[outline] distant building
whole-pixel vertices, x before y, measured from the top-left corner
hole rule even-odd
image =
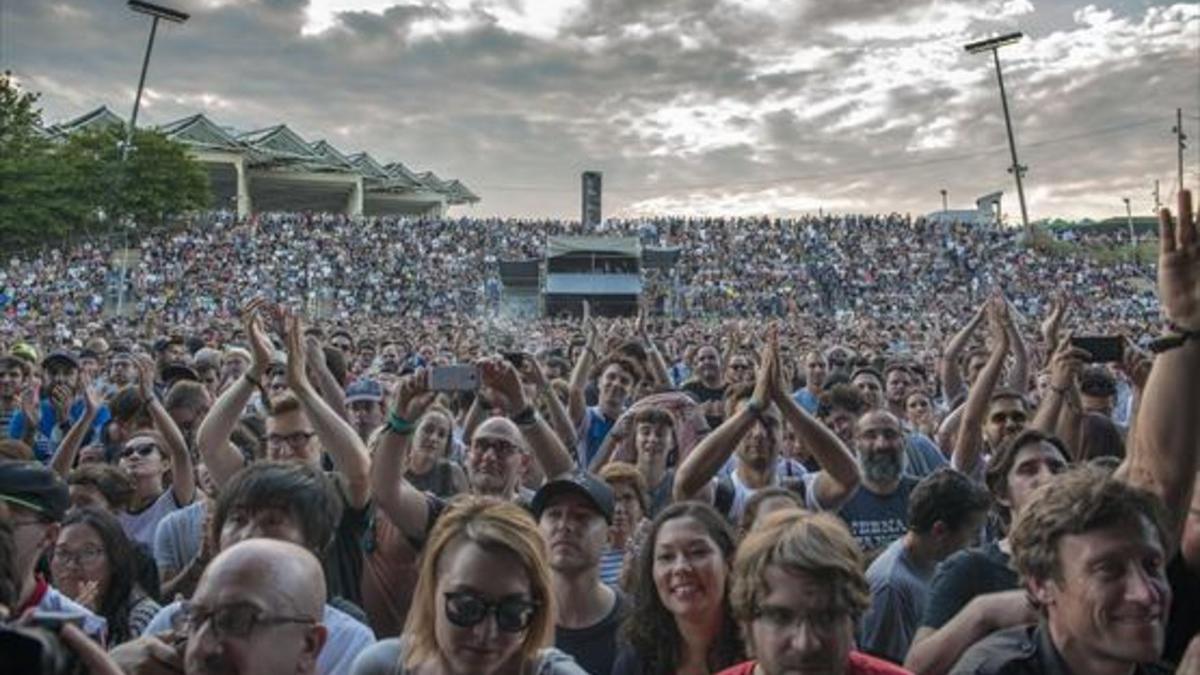
[[[924,219],[931,222],[961,223],[985,226],[992,226],[1000,223],[1002,190],[979,197],[976,201],[976,210],[941,210],[927,214]]]

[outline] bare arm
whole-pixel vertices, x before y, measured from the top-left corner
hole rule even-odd
[[[1036,610],[1030,606],[1024,590],[1020,589],[976,596],[952,619],[940,628],[935,630],[926,626],[918,629],[903,666],[917,675],[942,675],[950,670],[967,649],[994,631],[1038,620]]]
[[[948,401],[952,400],[961,394],[964,388],[959,360],[964,349],[984,318],[984,312],[982,306],[961,330],[953,336],[946,346],[939,365],[939,373],[941,377],[944,397]]]
[[[1008,388],[1012,389],[1024,395],[1028,390],[1029,359],[1027,346],[1009,312],[1007,316],[1006,329],[1014,359],[1013,366],[1010,372],[1006,383]]]
[[[578,429],[583,423],[586,413],[585,390],[590,372],[594,364],[596,354],[595,350],[597,342],[597,331],[594,325],[589,322],[585,322],[585,329],[587,333],[587,340],[583,350],[579,354],[573,369],[569,383],[569,390],[568,409],[572,425]]]
[[[576,447],[577,441],[575,425],[572,425],[566,409],[547,379],[541,366],[533,355],[526,353],[522,362],[521,375],[536,388],[537,395],[545,404],[548,410],[550,426],[559,437],[565,447],[569,449]]]
[[[102,393],[95,389],[90,380],[85,374],[80,374],[85,410],[83,415],[73,424],[60,443],[51,460],[50,467],[53,471],[65,480],[73,467],[78,452],[86,436],[96,419],[102,400]]]
[[[411,439],[411,429],[406,433],[397,433],[389,427],[383,431],[371,462],[371,492],[375,503],[385,516],[408,538],[424,539],[429,517],[429,508],[426,496],[412,485],[404,476]],[[397,388],[390,414],[410,423],[414,428],[419,417],[432,401],[433,395],[427,391],[428,371],[420,368],[417,373],[401,381]]]
[[[344,385],[336,379],[329,367],[322,347],[315,337],[309,336],[305,341],[305,345],[308,355],[308,359],[312,367],[320,394],[325,403],[341,418],[348,421],[349,416],[345,401]]]
[[[993,337],[992,352],[986,364],[970,389],[960,423],[951,461],[953,467],[969,475],[973,474],[982,451],[983,440],[981,432],[991,396],[999,379],[1008,347],[1008,336],[1003,324],[1003,313],[1008,309],[1001,298],[995,297],[989,301],[988,311],[989,323]]]
[[[140,372],[141,395],[146,401],[146,405],[156,430],[165,440],[167,453],[170,459],[172,474],[171,488],[177,505],[184,506],[192,503],[195,496],[195,472],[185,439],[178,427],[154,392],[154,363],[148,359],[136,361]]]
[[[1195,403],[1200,397],[1200,336],[1196,336],[1157,356],[1150,371],[1130,451],[1117,473],[1130,483],[1156,493],[1163,501],[1172,519],[1172,538],[1166,544],[1168,559],[1177,549],[1197,472],[1197,456],[1200,445],[1200,417],[1195,414]],[[1168,319],[1183,331],[1200,332],[1200,247],[1190,191],[1180,191],[1178,222],[1173,221],[1169,210],[1164,209],[1160,216],[1160,248],[1158,270],[1159,298]]]
[[[534,414],[531,423],[519,425],[520,430],[537,462],[549,480],[575,469],[575,462],[560,438],[531,406],[525,396],[524,390],[517,372],[509,362],[502,359],[491,358],[480,360],[479,365],[482,380],[497,393],[503,407],[511,418],[527,410],[533,410]]]
[[[306,371],[306,357],[304,349],[302,323],[297,315],[289,315],[286,336],[288,350],[287,377],[289,386],[298,399],[324,448],[332,457],[335,468],[346,479],[349,505],[357,510],[363,508],[370,501],[370,458],[364,443],[352,426],[328,405],[309,380]]]
[[[197,429],[196,438],[197,449],[217,486],[224,486],[235,473],[245,467],[245,459],[240,451],[230,443],[230,438],[248,402],[256,390],[256,386],[251,380],[261,383],[271,359],[272,348],[265,334],[262,319],[259,313],[265,305],[265,300],[256,297],[244,307],[242,313],[243,324],[250,346],[252,363],[244,375],[231,383],[216,401]]]

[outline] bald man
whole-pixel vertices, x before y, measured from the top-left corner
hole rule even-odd
[[[327,591],[320,561],[310,552],[292,543],[267,539],[250,539],[232,546],[218,555],[204,572],[192,600],[184,606],[182,626],[188,635],[184,661],[186,674],[193,675],[276,673],[306,675],[318,672],[318,657],[328,637],[328,630],[322,623]]]

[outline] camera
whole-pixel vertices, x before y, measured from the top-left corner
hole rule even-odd
[[[0,654],[4,654],[5,672],[45,675],[69,675],[82,674],[86,672],[76,654],[63,643],[53,629],[37,625],[36,620],[34,625],[20,626],[9,624],[0,624]]]

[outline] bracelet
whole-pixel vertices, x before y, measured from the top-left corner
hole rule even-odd
[[[745,405],[745,408],[751,411],[756,416],[762,412],[764,408],[764,404],[753,397],[749,397]]]
[[[510,420],[519,427],[527,427],[533,425],[537,419],[537,414],[535,409],[531,404],[523,410],[511,416]]]
[[[252,376],[249,371],[245,371],[241,376],[254,386],[259,389],[263,388],[261,381]]]
[[[389,415],[387,422],[387,428],[390,432],[400,436],[408,436],[412,434],[416,426],[413,422],[406,420],[398,415],[394,410]]]
[[[1148,346],[1149,350],[1153,353],[1160,354],[1182,346],[1188,340],[1200,338],[1200,331],[1190,331],[1181,329],[1171,323],[1172,332],[1155,339],[1150,342]]]

